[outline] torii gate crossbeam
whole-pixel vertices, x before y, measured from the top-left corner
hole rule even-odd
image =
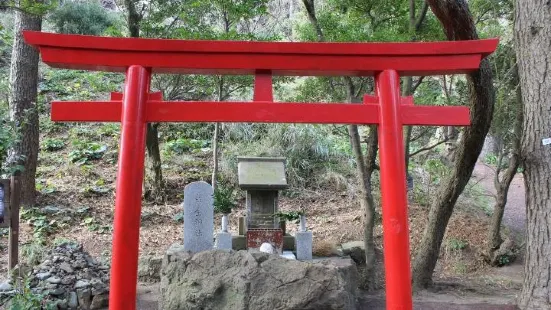
[[[445,125],[466,126],[470,124],[468,107],[414,106],[412,97],[401,98],[399,75],[431,75],[467,73],[478,69],[481,59],[493,52],[497,45],[497,39],[486,40],[421,43],[308,43],[196,41],[98,37],[54,34],[25,31],[24,35],[26,42],[39,48],[44,62],[52,67],[120,72],[126,72],[124,95],[113,93],[110,102],[52,102],[52,121],[85,121],[122,122],[116,197],[110,291],[110,310],[135,309],[142,185],[144,170],[146,122],[231,122],[377,124],[379,128],[384,255],[387,309],[412,309],[409,237],[402,125]],[[159,93],[150,93],[151,73],[212,74],[255,74],[254,102],[163,102]],[[364,104],[274,103],[272,96],[272,75],[287,75],[374,76],[376,81],[376,96],[364,96]]]

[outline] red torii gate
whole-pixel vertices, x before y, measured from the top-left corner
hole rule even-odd
[[[56,34],[24,31],[25,42],[39,48],[43,62],[53,67],[126,73],[124,95],[115,93],[106,102],[52,102],[52,121],[122,122],[115,209],[110,294],[110,309],[135,309],[142,185],[144,170],[146,122],[229,122],[379,124],[379,133],[387,309],[412,309],[412,301],[408,219],[402,125],[448,125],[465,126],[470,124],[468,107],[414,106],[411,97],[401,98],[399,76],[418,76],[465,73],[477,70],[482,59],[494,51],[498,43],[497,39],[466,41],[420,43],[319,43],[196,41],[100,37]],[[254,102],[164,102],[159,93],[150,93],[151,73],[210,74],[255,74]],[[303,76],[374,76],[376,80],[376,96],[364,96],[364,104],[274,103],[272,93],[272,75]]]

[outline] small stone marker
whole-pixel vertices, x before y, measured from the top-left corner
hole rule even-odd
[[[213,187],[204,181],[189,183],[184,190],[184,250],[195,253],[212,249],[213,247],[213,239],[214,225],[213,220],[214,216],[213,199]]]
[[[311,231],[306,231],[300,232],[300,231],[295,234],[296,250],[296,258],[299,260],[312,260],[312,245],[313,247],[312,240],[313,236]]]
[[[221,250],[230,251],[232,250],[232,234],[229,232],[220,232],[217,234],[216,243],[216,248]]]

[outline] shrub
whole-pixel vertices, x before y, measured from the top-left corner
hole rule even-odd
[[[92,160],[96,160],[101,159],[107,150],[107,146],[98,143],[90,142],[86,142],[76,141],[72,144],[77,148],[69,153],[69,158],[73,164],[74,163],[78,165],[82,165],[87,163]]]
[[[220,177],[229,183],[236,183],[237,156],[248,156],[285,157],[287,161],[286,168],[288,181],[292,188],[301,188],[331,183],[331,180],[339,179],[336,174],[344,175],[342,179],[349,180],[354,174],[354,161],[348,143],[340,143],[348,137],[333,134],[328,126],[291,124],[279,125],[269,125],[255,126],[247,124],[240,124],[225,127],[224,136],[225,140],[221,150]],[[326,177],[329,172],[331,176]]]
[[[207,147],[210,145],[210,141],[203,140],[189,139],[183,138],[179,138],[171,141],[168,141],[165,145],[165,149],[169,151],[177,154],[181,154],[192,151]]]
[[[114,25],[116,20],[113,14],[112,14],[101,6],[97,1],[81,1],[76,2],[70,1],[60,6],[50,14],[50,20],[52,21],[57,32],[61,33],[70,34],[95,35],[101,35],[110,27]]]
[[[54,152],[52,151],[57,151],[62,149],[65,147],[65,143],[62,140],[53,138],[48,138],[44,140],[42,144],[42,148],[47,151]]]
[[[234,193],[234,189],[230,187],[226,187],[218,186],[214,192],[213,196],[214,200],[214,212],[224,214],[229,214],[233,208],[237,206],[237,205]]]

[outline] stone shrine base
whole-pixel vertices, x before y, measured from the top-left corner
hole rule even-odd
[[[236,251],[229,252],[216,250],[206,251],[194,254],[184,251],[181,245],[175,244],[167,252],[163,260],[160,290],[159,309],[168,310],[184,309],[249,310],[280,309],[337,309],[341,310],[357,309],[357,271],[354,262],[350,259],[335,258],[304,262],[283,258],[279,256],[260,252]]]

